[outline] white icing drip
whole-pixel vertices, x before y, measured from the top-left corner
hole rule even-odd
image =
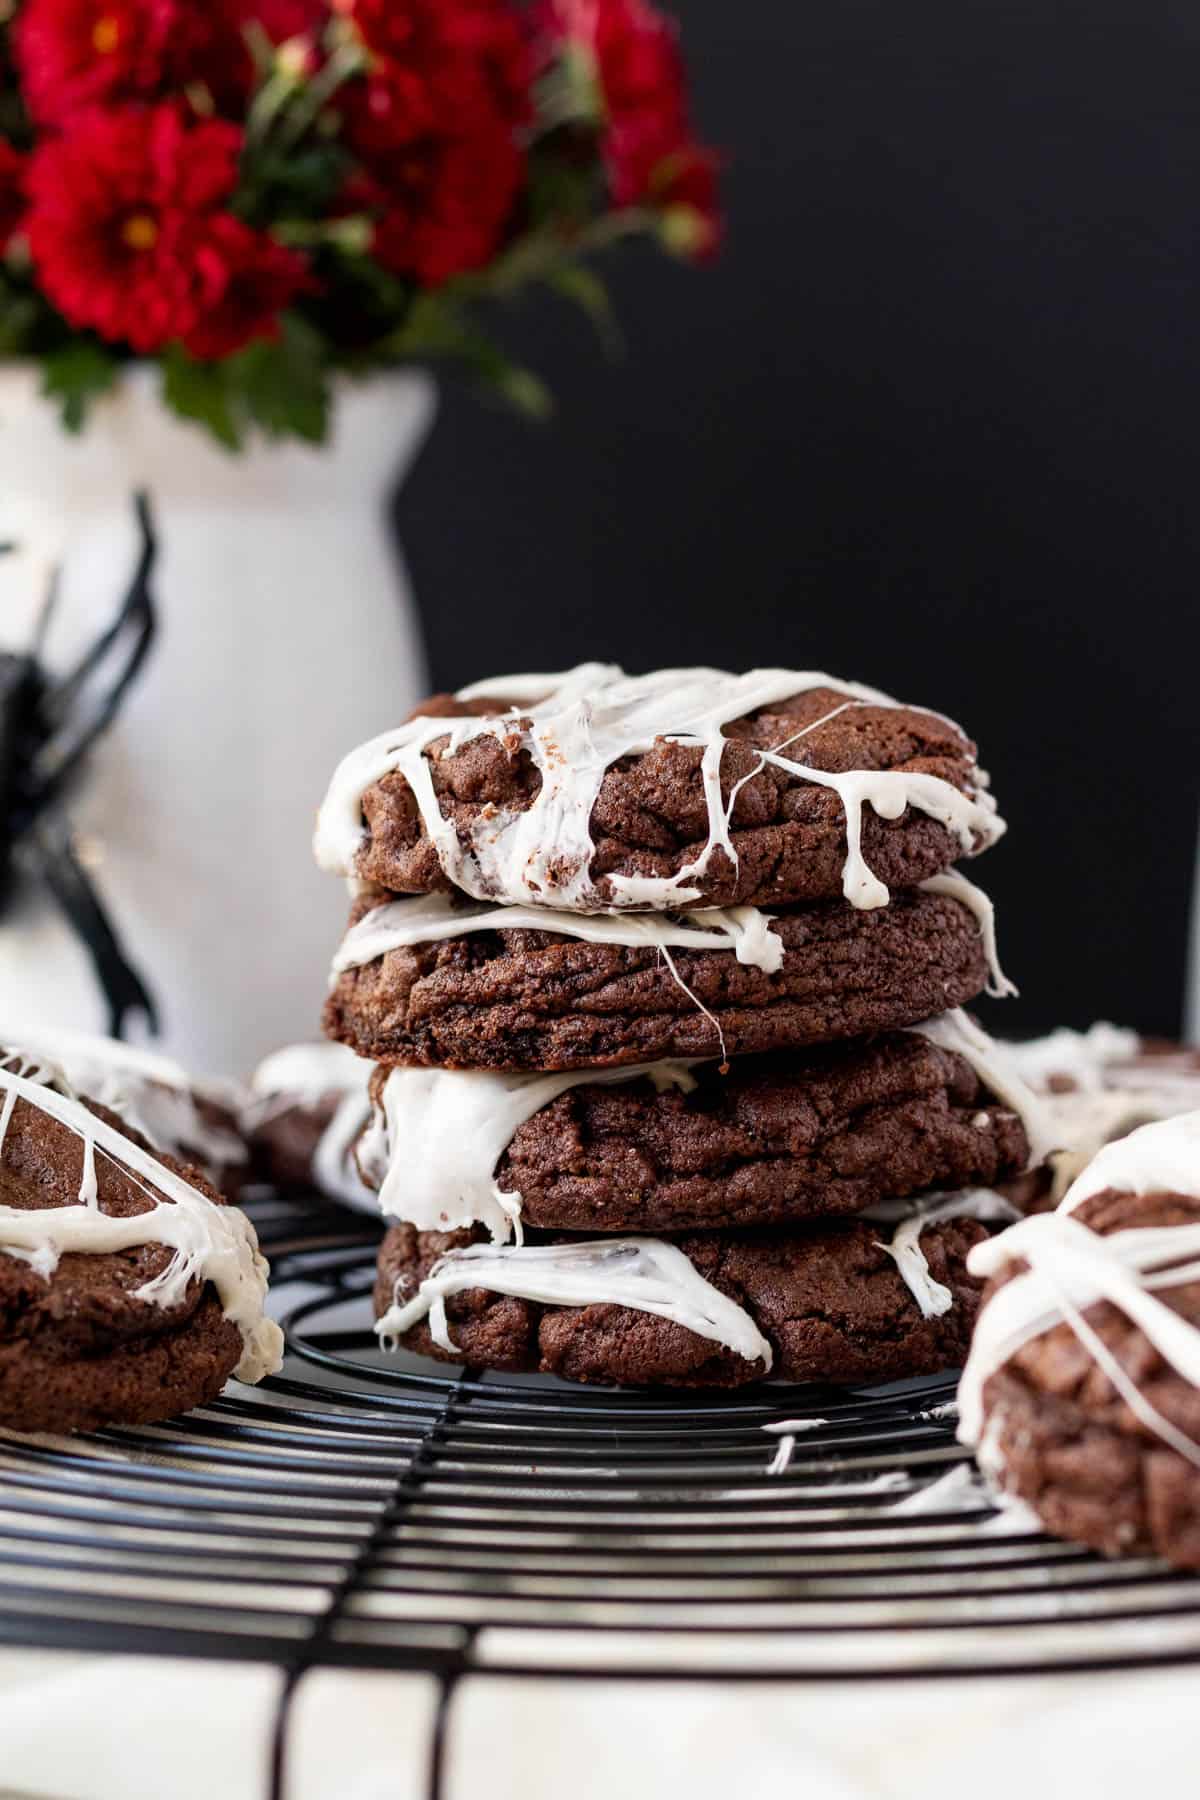
[[[889,1243],[879,1244],[897,1264],[897,1269],[925,1318],[942,1317],[954,1304],[953,1292],[933,1278],[920,1245],[921,1232],[928,1226],[956,1218],[972,1218],[988,1223],[1010,1223],[1020,1217],[1018,1210],[1004,1197],[990,1189],[971,1189],[946,1195],[932,1194],[912,1202],[884,1202],[863,1212],[864,1219],[886,1221],[897,1216],[897,1208],[906,1209]]]
[[[107,1254],[159,1243],[174,1252],[164,1272],[136,1290],[136,1297],[166,1307],[180,1303],[193,1279],[212,1283],[226,1316],[240,1331],[244,1352],[235,1374],[243,1381],[254,1382],[281,1367],[283,1334],[263,1313],[269,1271],[250,1221],[237,1209],[216,1204],[150,1154],[71,1097],[46,1084],[46,1071],[39,1082],[0,1066],[0,1089],[6,1096],[0,1119],[0,1160],[16,1100],[26,1101],[75,1133],[83,1143],[83,1168],[78,1205],[33,1209],[0,1206],[0,1252],[29,1262],[48,1279],[65,1253]],[[154,1203],[152,1209],[123,1219],[100,1211],[94,1196],[94,1158],[98,1152],[118,1166]]]
[[[827,1425],[830,1421],[824,1418],[804,1418],[765,1423],[762,1429],[766,1432],[779,1435],[780,1441],[776,1451],[766,1470],[767,1476],[775,1476],[786,1472],[794,1452],[797,1436]]]
[[[887,1510],[894,1514],[912,1516],[938,1512],[958,1512],[966,1508],[972,1511],[989,1510],[994,1504],[993,1497],[970,1461],[957,1464],[937,1478],[892,1505]]]
[[[251,1090],[257,1101],[282,1101],[288,1106],[315,1103],[330,1093],[358,1091],[369,1076],[370,1066],[343,1045],[326,1042],[315,1042],[286,1046],[268,1056],[258,1066],[251,1079]]]
[[[890,1513],[911,1516],[939,1512],[956,1513],[965,1509],[975,1513],[996,1508],[996,1515],[978,1524],[977,1531],[991,1535],[1043,1535],[1045,1527],[1028,1506],[1021,1501],[998,1490],[968,1462],[955,1466],[940,1477],[887,1509]]]
[[[1141,1048],[1138,1033],[1103,1022],[1096,1022],[1084,1033],[1061,1027],[1041,1038],[1008,1046],[1012,1059],[1024,1078],[1039,1091],[1044,1091],[1056,1076],[1072,1081],[1078,1090],[1096,1092],[1109,1085],[1107,1073],[1110,1064],[1135,1058]]]
[[[247,1148],[239,1134],[203,1117],[195,1098],[210,1091],[214,1100],[236,1114],[240,1097],[231,1084],[229,1093],[216,1084],[194,1081],[178,1063],[156,1052],[108,1038],[18,1022],[0,1025],[0,1044],[18,1044],[22,1053],[44,1057],[61,1071],[73,1092],[108,1108],[157,1147],[186,1160],[201,1159],[212,1172],[247,1161]]]
[[[363,1211],[378,1212],[377,1193],[361,1178],[354,1154],[355,1145],[371,1124],[373,1111],[367,1087],[374,1066],[340,1045],[315,1043],[287,1046],[261,1062],[251,1081],[253,1096],[245,1115],[245,1127],[252,1131],[293,1108],[311,1108],[337,1094],[337,1105],[314,1150],[312,1162],[313,1183],[320,1192]]]
[[[854,704],[895,707],[897,703],[881,692],[819,673],[764,669],[737,676],[706,668],[667,670],[631,678],[612,665],[586,664],[559,676],[509,678],[461,690],[460,699],[504,694],[530,697],[500,718],[418,718],[351,751],[336,771],[318,819],[313,848],[321,868],[350,875],[365,837],[362,803],[365,792],[385,775],[398,771],[407,781],[443,870],[453,884],[478,899],[539,904],[549,899],[565,910],[671,909],[701,897],[695,885],[719,847],[736,863],[729,825],[732,808],[721,799],[722,727],[758,709],[825,685],[849,696],[835,711]],[[648,752],[659,737],[698,747],[708,816],[708,839],[696,858],[672,877],[610,877],[613,899],[601,895],[591,878],[591,816],[606,770],[624,756]],[[888,891],[866,866],[861,849],[862,808],[869,803],[879,816],[894,821],[911,805],[953,830],[964,851],[995,842],[1004,829],[982,775],[971,797],[937,776],[899,771],[823,771],[784,757],[778,748],[756,752],[756,770],[769,765],[838,793],[845,815],[848,852],[843,874],[843,894],[857,907],[886,905]],[[527,751],[542,780],[539,790],[525,810],[493,813],[474,822],[466,846],[439,808],[426,748],[447,737],[447,755],[486,735]]]
[[[312,1165],[314,1184],[320,1192],[363,1210],[378,1211],[378,1197],[360,1176],[354,1157],[355,1145],[369,1123],[373,1111],[364,1080],[361,1093],[350,1092],[343,1094],[314,1151]]]
[[[438,894],[388,902],[368,913],[348,932],[332,962],[332,976],[370,962],[397,948],[461,937],[478,931],[537,930],[593,943],[662,950],[667,947],[733,951],[738,962],[774,974],[784,963],[783,941],[768,928],[772,916],[752,907],[687,911],[673,916],[632,914],[614,915],[569,913],[547,908],[482,903],[472,906],[454,906],[450,896]]]
[[[1106,1144],[1142,1126],[1200,1108],[1200,1072],[1194,1051],[1142,1053],[1139,1034],[1101,1022],[1082,1033],[1063,1028],[1033,1042],[1009,1046],[1010,1054],[1031,1084],[1045,1095],[1044,1104],[1056,1141],[1063,1147],[1050,1158],[1053,1174],[1051,1198],[1058,1203],[1076,1178]],[[1072,1084],[1063,1091],[1054,1091],[1055,1080]]]
[[[994,904],[986,893],[955,870],[949,870],[930,878],[919,884],[923,891],[955,899],[974,913],[978,923],[989,971],[989,979],[986,991],[993,998],[1017,997],[1019,990],[1003,973],[998,957]]]
[[[549,1305],[578,1306],[614,1303],[671,1320],[769,1370],[773,1361],[772,1349],[747,1312],[705,1280],[677,1246],[654,1238],[628,1237],[525,1247],[474,1245],[451,1251],[439,1260],[409,1302],[396,1301],[375,1327],[382,1341],[392,1343],[428,1315],[434,1341],[450,1353],[457,1351],[449,1335],[445,1306],[446,1297],[479,1287]]]
[[[1070,1188],[1059,1211],[1066,1213],[1076,1210],[1085,1200],[1109,1188],[1133,1194],[1171,1192],[1200,1200],[1200,1111],[1193,1111],[1173,1118],[1148,1124],[1103,1148]]]
[[[83,1170],[79,1194],[80,1202],[89,1207],[98,1207],[98,1186],[95,1162],[95,1141],[90,1135],[83,1140]]]
[[[986,1280],[1018,1264],[1027,1265],[994,1293],[981,1312],[959,1390],[960,1436],[965,1443],[979,1443],[983,1430],[983,1393],[986,1382],[1030,1341],[1065,1321],[1145,1427],[1199,1467],[1200,1447],[1160,1415],[1150,1404],[1083,1315],[1089,1307],[1105,1299],[1122,1311],[1185,1380],[1200,1387],[1200,1330],[1156,1297],[1156,1291],[1200,1280],[1200,1224],[1123,1230],[1100,1236],[1071,1214],[1082,1201],[1111,1187],[1126,1193],[1175,1192],[1200,1199],[1200,1113],[1146,1127],[1101,1153],[1058,1212],[1027,1218],[989,1243],[974,1247],[967,1263],[972,1273]]]
[[[1013,1063],[1008,1047],[993,1041],[962,1009],[953,1009],[929,1021],[907,1028],[942,1048],[959,1054],[972,1066],[980,1080],[1003,1105],[1017,1114],[1023,1126],[1029,1146],[1028,1168],[1040,1165],[1058,1144],[1053,1123],[1043,1102],[1026,1083]]]
[[[660,1091],[671,1085],[687,1092],[696,1086],[689,1061],[668,1060],[601,1071],[589,1070],[530,1075],[400,1068],[389,1073],[374,1124],[359,1150],[362,1167],[371,1178],[381,1177],[379,1203],[385,1215],[408,1221],[421,1230],[449,1231],[480,1223],[487,1227],[496,1243],[506,1243],[520,1218],[521,1196],[498,1189],[494,1172],[518,1127],[569,1088],[583,1084],[618,1084],[649,1077]]]

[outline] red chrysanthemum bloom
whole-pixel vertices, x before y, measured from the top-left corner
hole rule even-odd
[[[238,13],[241,26],[251,20],[255,21],[274,44],[278,45],[295,38],[306,36],[313,38],[319,34],[328,20],[330,8],[327,0],[239,0]]]
[[[311,284],[305,258],[227,213],[215,217],[206,227],[196,255],[204,270],[206,288],[220,297],[204,308],[195,324],[183,336],[184,346],[193,357],[214,361],[236,352],[254,340],[278,336],[279,316],[296,296]]]
[[[531,117],[532,60],[519,17],[506,0],[334,0],[340,10],[352,20],[370,60],[366,76],[347,89],[341,100],[348,138],[360,155],[370,159],[389,156],[399,145],[437,133],[475,131],[481,107],[517,128]]]
[[[535,15],[535,28],[552,56],[566,43],[589,58],[603,123],[601,149],[613,204],[620,208],[646,204],[674,215],[670,222],[679,247],[699,257],[713,254],[720,241],[721,224],[717,192],[717,158],[694,141],[689,127],[685,73],[676,26],[645,0],[543,0]]]
[[[26,204],[25,180],[26,160],[6,139],[0,138],[0,255],[4,254],[23,221]]]
[[[155,96],[167,86],[190,80],[211,48],[212,22],[205,9],[176,0],[24,0],[14,26],[15,54],[24,96],[35,120],[55,126],[93,105]]]
[[[408,145],[372,176],[361,175],[348,188],[343,202],[347,210],[363,210],[376,215],[372,253],[384,269],[431,286],[488,263],[505,234],[523,178],[524,158],[504,120],[496,119],[470,135],[428,138]]]
[[[30,158],[28,234],[36,275],[45,294],[70,324],[147,354],[194,329],[205,307],[221,300],[213,263],[200,255],[206,228],[233,193],[242,133],[233,125],[216,121],[190,123],[174,105],[87,113],[64,136],[41,143]]]
[[[686,137],[687,117],[685,73],[675,24],[643,0],[543,0],[535,14],[535,30],[552,51],[565,43],[585,53],[592,65],[604,116],[611,129],[640,135],[652,131],[659,137],[678,142]]]

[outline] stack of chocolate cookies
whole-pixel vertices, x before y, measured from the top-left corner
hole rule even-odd
[[[355,895],[350,929],[334,960],[325,1031],[372,1063],[373,1116],[357,1158],[392,1224],[380,1254],[376,1328],[385,1342],[480,1368],[545,1371],[584,1381],[728,1386],[764,1378],[869,1382],[932,1371],[963,1360],[979,1300],[966,1254],[1012,1208],[993,1191],[1041,1155],[1037,1103],[1000,1049],[960,1010],[986,988],[1002,994],[990,904],[953,866],[993,844],[1003,828],[970,741],[953,721],[858,685],[799,671],[674,669],[638,678],[588,664],[565,675],[508,678],[428,701],[408,723],[352,752],[337,770],[319,817],[315,848],[322,867],[350,878]]]

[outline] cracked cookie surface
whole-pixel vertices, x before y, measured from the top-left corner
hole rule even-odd
[[[853,703],[835,686],[809,690],[726,725],[719,780],[737,863],[719,847],[697,884],[696,906],[781,903],[840,897],[847,850],[845,814],[837,794],[774,765],[762,765],[758,752],[785,745],[809,767],[834,774],[861,768],[938,776],[969,795],[981,786],[974,745],[953,722],[921,709]],[[614,898],[608,877],[671,877],[695,860],[707,841],[709,826],[699,748],[661,738],[646,752],[622,758],[607,770],[591,814],[592,874],[602,898]],[[439,809],[466,843],[489,816],[526,810],[540,786],[540,774],[515,734],[476,737],[448,754],[446,738],[433,741],[426,752]],[[367,835],[354,860],[354,873],[396,893],[425,893],[450,887],[405,777],[391,772],[369,786],[361,800]],[[861,843],[867,864],[889,888],[907,888],[953,865],[965,852],[955,833],[911,806],[892,822],[866,809]],[[442,693],[422,703],[413,717],[493,716],[510,710],[504,699],[466,701]]]

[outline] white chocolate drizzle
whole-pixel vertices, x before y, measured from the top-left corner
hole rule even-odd
[[[277,1371],[282,1361],[282,1333],[263,1311],[269,1273],[252,1225],[239,1209],[219,1205],[68,1094],[58,1091],[54,1071],[20,1062],[23,1073],[14,1073],[15,1052],[0,1069],[0,1160],[17,1100],[36,1108],[77,1134],[83,1145],[83,1172],[77,1205],[31,1209],[0,1205],[0,1252],[27,1262],[48,1281],[65,1253],[112,1254],[157,1243],[173,1251],[165,1270],[136,1290],[135,1298],[167,1308],[180,1304],[193,1280],[211,1283],[229,1320],[241,1333],[243,1352],[235,1374],[249,1384]],[[126,1217],[112,1217],[98,1208],[94,1162],[98,1155],[115,1164],[154,1204],[148,1211]]]
[[[378,1212],[377,1194],[360,1176],[354,1153],[355,1146],[369,1126],[373,1113],[368,1088],[373,1066],[343,1046],[326,1042],[287,1046],[271,1055],[258,1066],[251,1080],[252,1098],[243,1117],[246,1130],[256,1131],[271,1119],[291,1110],[315,1108],[335,1094],[338,1103],[313,1152],[312,1179],[319,1192],[363,1211]]]
[[[952,1514],[994,1512],[994,1516],[980,1522],[976,1528],[980,1534],[1012,1536],[1044,1535],[1045,1528],[1030,1508],[1020,1501],[996,1490],[988,1479],[968,1461],[955,1466],[939,1477],[888,1508],[889,1513],[911,1516],[938,1513]]]
[[[1139,1034],[1101,1021],[1082,1033],[1064,1027],[1040,1039],[1007,1047],[1029,1083],[1045,1095],[1044,1104],[1061,1148],[1051,1158],[1052,1176],[1051,1199],[1058,1203],[1076,1177],[1106,1144],[1145,1124],[1164,1120],[1200,1107],[1200,1068],[1195,1050],[1143,1052]]]
[[[452,1354],[457,1350],[449,1335],[445,1306],[446,1297],[479,1288],[554,1306],[619,1305],[671,1320],[770,1372],[773,1350],[748,1313],[706,1280],[677,1246],[654,1238],[627,1237],[522,1247],[477,1244],[450,1251],[440,1259],[407,1303],[398,1297],[375,1326],[381,1341],[389,1347],[427,1315],[435,1343]]]
[[[648,1077],[660,1091],[672,1086],[688,1092],[696,1085],[689,1061],[669,1060],[614,1069],[528,1074],[398,1068],[389,1074],[373,1122],[360,1145],[359,1158],[365,1174],[380,1182],[379,1203],[385,1215],[412,1223],[419,1229],[446,1232],[482,1223],[499,1245],[520,1232],[521,1196],[498,1188],[494,1171],[519,1126],[564,1092],[580,1084],[620,1084]]]
[[[828,1419],[815,1417],[790,1419],[765,1423],[762,1428],[766,1432],[780,1436],[778,1446],[766,1470],[768,1477],[785,1473],[790,1463],[798,1436],[830,1424]]]
[[[1012,1058],[1009,1047],[992,1040],[962,1009],[953,1009],[933,1019],[906,1029],[965,1059],[988,1090],[1020,1119],[1029,1145],[1028,1167],[1039,1166],[1058,1145],[1054,1122],[1045,1105],[1023,1079]]]
[[[973,913],[977,921],[989,970],[989,980],[985,991],[992,998],[1016,997],[1019,991],[1004,973],[999,964],[994,905],[986,893],[956,870],[948,870],[927,879],[919,884],[922,891],[954,899]]]
[[[990,1242],[974,1247],[967,1262],[971,1273],[986,1279],[1025,1265],[991,1296],[981,1313],[959,1389],[960,1439],[978,1446],[984,1435],[984,1389],[987,1381],[1029,1342],[1065,1322],[1142,1424],[1192,1464],[1200,1468],[1200,1447],[1153,1407],[1086,1318],[1086,1310],[1104,1300],[1117,1307],[1186,1381],[1200,1388],[1200,1330],[1157,1297],[1157,1291],[1200,1281],[1200,1225],[1131,1228],[1104,1234],[1096,1233],[1072,1214],[1086,1200],[1109,1189],[1134,1194],[1169,1192],[1200,1200],[1200,1116],[1200,1112],[1146,1126],[1104,1149],[1071,1189],[1059,1211],[1027,1218]]]
[[[667,910],[701,899],[700,881],[719,848],[737,865],[730,824],[740,781],[725,804],[720,783],[725,724],[815,688],[830,687],[847,696],[830,713],[767,750],[760,750],[746,780],[768,765],[837,793],[844,810],[847,842],[842,893],[857,908],[886,905],[889,892],[866,865],[861,846],[863,806],[894,822],[911,806],[946,826],[965,852],[994,843],[1005,829],[980,770],[970,796],[939,777],[920,772],[857,770],[834,772],[814,768],[782,753],[830,718],[855,705],[895,707],[898,703],[876,690],[818,673],[763,668],[738,676],[707,668],[676,669],[631,678],[615,665],[585,664],[561,675],[509,677],[460,690],[459,699],[509,697],[516,702],[502,717],[419,717],[357,748],[340,763],[319,814],[313,849],[321,868],[351,876],[366,834],[362,802],[367,789],[392,772],[406,779],[444,873],[454,886],[481,900],[553,905],[568,911]],[[707,842],[694,859],[670,877],[609,877],[611,898],[592,882],[591,815],[607,770],[623,757],[648,752],[661,737],[699,749],[708,820]],[[525,810],[491,810],[474,822],[465,842],[440,809],[426,749],[445,737],[444,757],[484,736],[527,752],[541,779],[537,793]]]
[[[1073,1212],[1087,1199],[1108,1189],[1139,1195],[1157,1192],[1174,1193],[1200,1200],[1200,1109],[1163,1121],[1148,1124],[1105,1146],[1071,1186],[1059,1210],[1063,1213]]]
[[[866,1210],[861,1217],[874,1222],[898,1221],[890,1242],[878,1241],[880,1246],[895,1262],[900,1275],[926,1319],[940,1317],[952,1309],[955,1299],[950,1289],[933,1278],[919,1240],[924,1228],[961,1217],[992,1224],[1009,1224],[1021,1217],[1016,1207],[1002,1195],[990,1189],[978,1188],[946,1194],[930,1194],[915,1200],[886,1201]]]
[[[781,939],[769,929],[771,915],[749,906],[664,914],[575,914],[542,907],[481,903],[473,906],[455,905],[449,895],[436,894],[389,901],[366,914],[347,934],[332,962],[332,978],[348,969],[364,965],[396,949],[422,943],[448,940],[480,931],[537,930],[592,943],[661,950],[670,947],[733,952],[738,962],[774,975],[782,966],[785,952]]]
[[[1049,1092],[1055,1077],[1068,1081],[1080,1092],[1098,1092],[1110,1085],[1107,1072],[1113,1063],[1130,1061],[1138,1055],[1141,1041],[1136,1032],[1100,1020],[1083,1032],[1063,1027],[1035,1040],[1014,1043],[1009,1046],[1013,1060],[1028,1083],[1040,1092]]]
[[[104,1106],[161,1150],[186,1160],[200,1159],[207,1171],[219,1176],[220,1170],[246,1162],[248,1151],[240,1134],[205,1117],[196,1101],[208,1095],[233,1117],[239,1113],[242,1097],[234,1085],[193,1080],[179,1064],[159,1053],[113,1039],[33,1024],[7,1021],[0,1028],[0,1044],[19,1044],[22,1054],[44,1059],[62,1073],[74,1093]]]

